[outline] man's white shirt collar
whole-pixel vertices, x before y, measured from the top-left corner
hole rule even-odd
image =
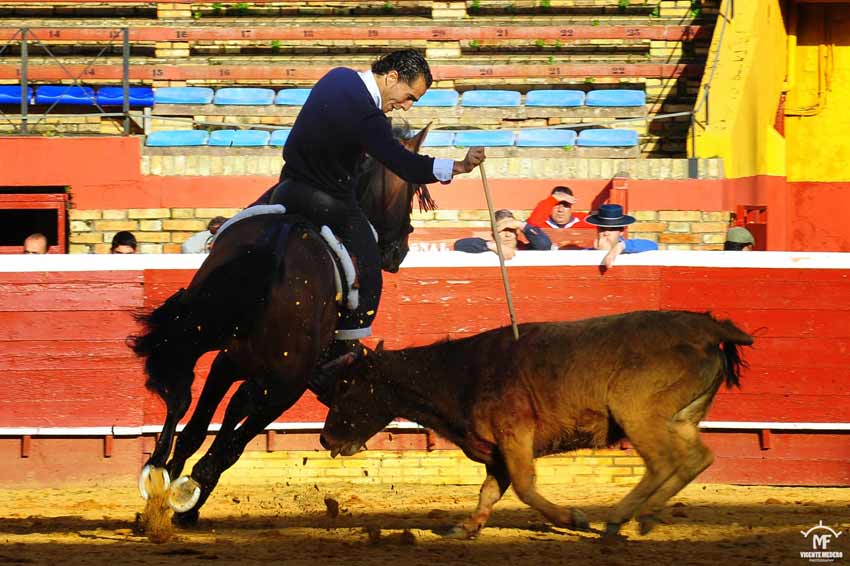
[[[381,109],[381,97],[376,80],[371,70],[357,72],[359,76],[365,85],[368,91],[372,97],[378,109]]]

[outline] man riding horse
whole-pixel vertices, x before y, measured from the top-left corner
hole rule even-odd
[[[398,109],[408,110],[427,91],[433,80],[427,61],[419,52],[409,49],[390,53],[374,62],[370,71],[359,72],[342,67],[331,70],[315,84],[294,123],[283,151],[284,163],[279,182],[253,204],[283,204],[289,212],[301,214],[320,226],[328,225],[346,247],[356,263],[360,297],[358,309],[342,311],[333,345],[324,359],[333,360],[350,352],[360,352],[358,340],[371,335],[371,325],[376,315],[382,288],[381,259],[373,230],[357,201],[355,186],[358,168],[365,152],[409,183],[422,184],[451,181],[454,175],[470,172],[486,158],[483,148],[471,148],[462,161],[431,157],[410,152],[395,138],[386,113]],[[309,387],[324,400],[333,389],[333,376],[327,372],[315,372]]]

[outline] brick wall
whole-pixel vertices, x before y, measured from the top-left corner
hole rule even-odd
[[[240,481],[269,481],[286,482],[291,485],[337,483],[341,481],[353,484],[365,484],[480,485],[486,476],[484,466],[468,459],[459,449],[426,451],[422,450],[370,450],[351,457],[332,459],[326,451],[313,451],[299,450],[267,452],[260,450],[247,450],[228,474],[240,476]],[[560,484],[635,485],[644,473],[643,460],[631,450],[606,450],[583,450],[565,455],[550,456],[536,460],[537,484]],[[189,461],[188,470],[194,463],[194,459]]]
[[[117,231],[128,230],[134,233],[140,245],[139,253],[180,253],[180,244],[196,232],[205,230],[210,219],[216,216],[230,217],[240,210],[231,208],[157,208],[153,209],[107,210],[73,210],[69,212],[70,222],[69,253],[108,253],[112,238]],[[663,211],[631,211],[638,221],[628,230],[631,237],[648,239],[658,242],[660,249],[690,249],[721,250],[729,219],[729,212]],[[468,228],[470,233],[489,230],[489,213],[485,210],[437,210],[429,212],[413,211],[413,224],[415,228]],[[516,210],[516,214],[521,218],[527,218],[531,210]]]

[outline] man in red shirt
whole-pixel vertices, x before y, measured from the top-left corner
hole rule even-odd
[[[528,224],[541,228],[565,229],[570,228],[587,228],[592,227],[584,222],[585,213],[573,213],[572,206],[578,201],[570,188],[565,186],[556,186],[552,191],[549,197],[539,202],[527,220]]]

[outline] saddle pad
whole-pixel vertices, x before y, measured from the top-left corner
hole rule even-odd
[[[338,302],[342,303],[341,299],[344,295],[344,291],[338,264],[341,265],[345,276],[347,292],[345,299],[344,306],[351,310],[355,310],[359,304],[359,292],[354,286],[356,279],[356,271],[350,255],[343,244],[338,240],[329,227],[322,226],[320,233],[332,254],[332,260],[335,255],[339,262],[333,261]],[[244,209],[226,221],[219,229],[213,240],[213,245],[218,237],[232,225],[244,219],[256,216],[270,214],[282,215],[286,214],[286,208],[280,204],[258,205]]]

